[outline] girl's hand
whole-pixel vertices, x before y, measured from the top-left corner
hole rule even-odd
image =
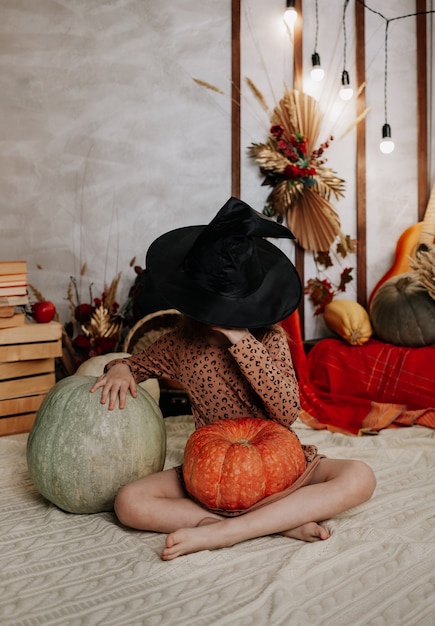
[[[99,377],[90,390],[91,393],[102,387],[101,404],[105,404],[109,396],[109,402],[108,409],[113,410],[116,406],[117,399],[119,396],[119,408],[122,409],[125,407],[127,392],[130,392],[133,397],[137,397],[137,387],[129,366],[124,363],[119,363],[111,367],[108,372]]]
[[[212,326],[212,331],[219,333],[224,336],[229,340],[231,344],[235,344],[248,334],[249,332],[247,328],[229,328],[216,326]]]

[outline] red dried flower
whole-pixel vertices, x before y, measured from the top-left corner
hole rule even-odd
[[[271,135],[276,137],[277,139],[281,138],[284,132],[284,128],[280,125],[273,125],[270,130]]]
[[[73,346],[80,352],[84,351],[88,351],[91,347],[91,343],[90,338],[82,334],[78,334],[72,341]]]
[[[90,357],[104,354],[114,351],[116,347],[117,343],[117,339],[112,337],[99,337],[95,339],[92,349],[88,352]]]
[[[296,165],[291,164],[287,165],[284,171],[284,174],[286,178],[291,179],[295,179],[302,175],[301,170],[297,165]]]
[[[90,320],[91,316],[93,312],[93,308],[90,304],[84,303],[86,304],[80,304],[75,308],[74,313],[76,320],[82,324]]]

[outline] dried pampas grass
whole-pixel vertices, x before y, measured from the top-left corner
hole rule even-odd
[[[194,78],[193,77],[193,81],[199,85],[206,88],[210,90],[218,93],[225,96],[224,92],[217,87],[207,82],[200,79]]]
[[[247,84],[256,98],[264,109],[265,111],[269,111],[269,107],[266,100],[264,96],[249,77],[245,78]]]
[[[431,298],[435,300],[435,245],[430,245],[426,250],[422,250],[417,253],[416,258],[410,260],[410,266],[417,274],[419,283],[421,284],[428,293]]]

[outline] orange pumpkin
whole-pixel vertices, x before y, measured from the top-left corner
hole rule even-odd
[[[294,433],[278,423],[264,419],[245,417],[233,420],[222,420],[198,429],[190,437],[186,445],[184,455],[183,474],[187,491],[208,509],[233,511],[246,509],[268,496],[288,488],[305,471],[306,463],[304,453],[298,438]]]

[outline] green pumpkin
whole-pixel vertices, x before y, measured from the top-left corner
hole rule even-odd
[[[101,388],[92,394],[89,392],[97,377],[73,375],[60,381],[49,391],[39,410],[27,442],[27,463],[30,475],[37,489],[45,498],[65,511],[82,514],[113,510],[114,497],[121,486],[140,478],[163,469],[166,452],[166,433],[162,414],[158,406],[148,392],[138,387],[136,399],[128,394],[125,408],[108,411],[107,404],[101,404]]]
[[[417,272],[408,272],[391,278],[381,285],[375,294],[370,307],[370,317],[375,335],[379,340],[399,346],[417,347],[428,346],[435,344],[435,302],[429,295],[427,291],[419,282]]]

